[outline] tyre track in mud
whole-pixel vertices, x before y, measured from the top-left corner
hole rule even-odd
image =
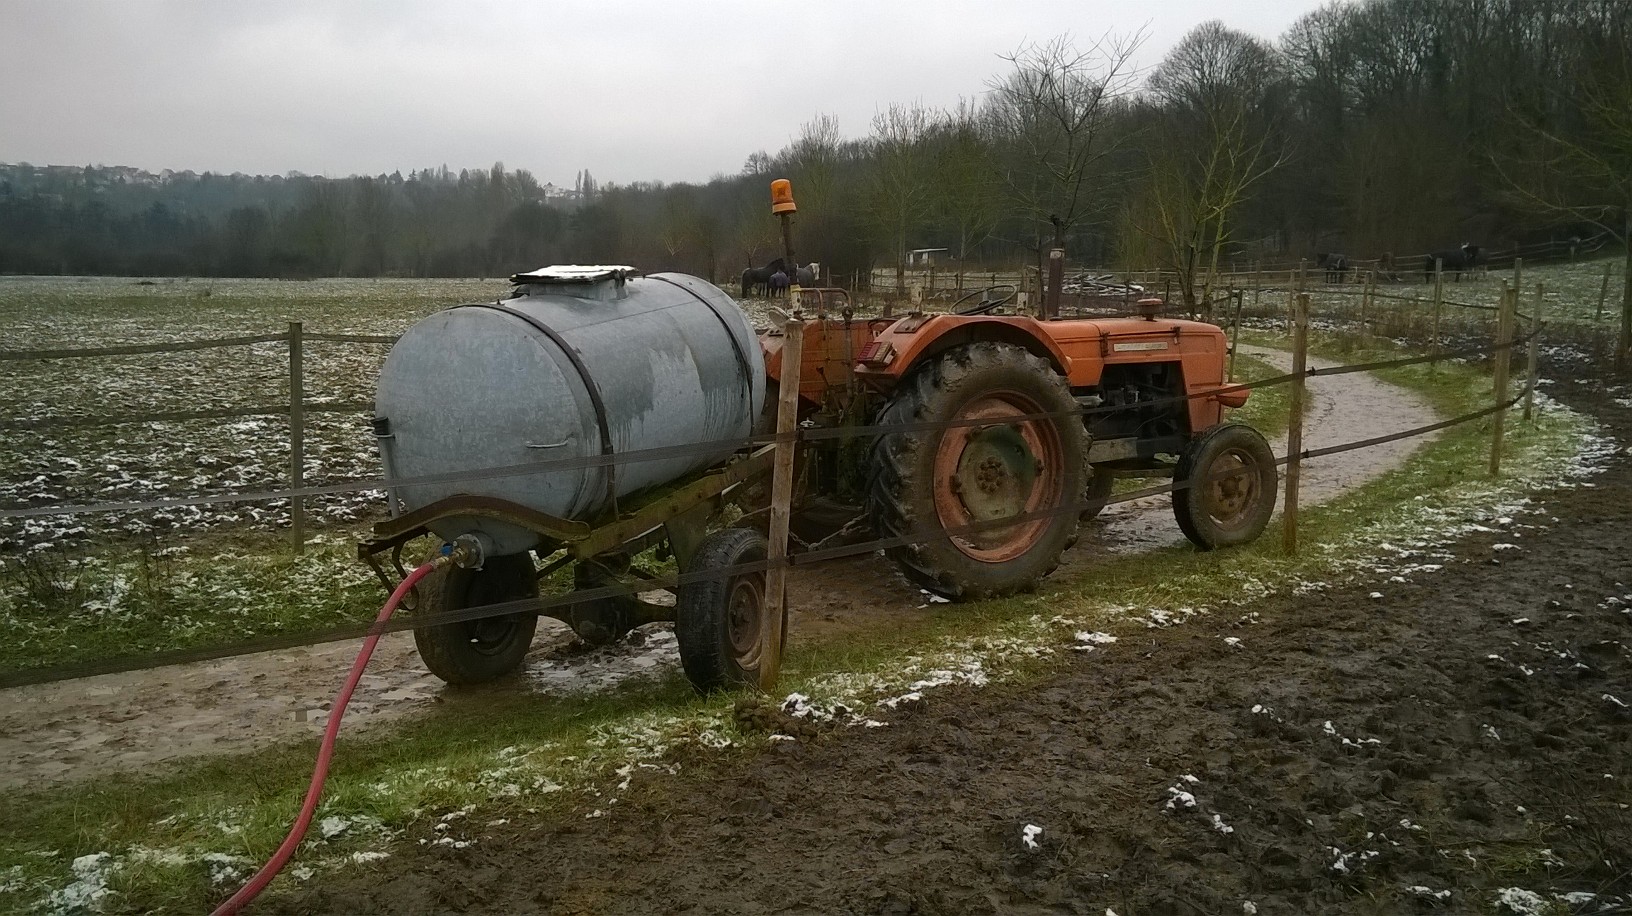
[[[0,691],[0,788],[66,782],[112,772],[127,773],[200,756],[237,753],[322,733],[332,694],[357,650],[352,643],[341,643]],[[347,712],[347,733],[400,719],[439,703],[486,702],[495,695],[563,696],[612,689],[623,682],[677,669],[679,656],[669,626],[646,627],[619,645],[585,652],[565,626],[545,617],[520,676],[476,689],[448,690],[422,667],[409,633],[384,636]],[[880,557],[864,557],[796,571],[790,587],[792,641],[833,639],[877,625],[879,617],[935,613],[924,594]],[[1431,422],[1438,417],[1413,394],[1366,373],[1310,379],[1305,441],[1310,448],[1377,435]],[[1113,505],[1084,530],[1080,544],[1065,555],[1062,571],[1087,568],[1102,551],[1126,553],[1154,550],[1182,540],[1166,495]],[[1306,505],[1328,500],[1396,467],[1426,439],[1413,439],[1327,457],[1304,465],[1302,488]],[[1289,368],[1288,352],[1245,346],[1243,351]],[[1284,453],[1284,437],[1274,444],[1277,457]]]

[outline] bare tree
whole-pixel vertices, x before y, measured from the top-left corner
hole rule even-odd
[[[1107,34],[1083,51],[1066,35],[1042,44],[1027,45],[1004,57],[1011,65],[1010,73],[990,82],[988,111],[1006,153],[1000,174],[1019,210],[1035,229],[1040,260],[1045,225],[1052,226],[1053,245],[1063,248],[1067,237],[1081,222],[1113,211],[1110,195],[1113,155],[1130,137],[1115,124],[1118,103],[1132,93],[1137,77],[1130,60],[1143,39],[1143,35],[1117,36]]]
[[[1543,104],[1526,109],[1511,104],[1507,113],[1525,140],[1522,145],[1494,161],[1517,203],[1529,209],[1558,219],[1591,224],[1620,241],[1625,248],[1621,318],[1615,354],[1615,369],[1625,371],[1632,356],[1632,52],[1625,29],[1602,36],[1605,53],[1592,57],[1581,69],[1569,93],[1556,93]],[[1556,125],[1570,122],[1575,129],[1567,133]]]
[[[976,104],[962,100],[937,126],[933,143],[933,209],[936,216],[954,232],[958,264],[958,285],[961,290],[965,265],[972,251],[992,235],[1002,216],[1003,202],[993,150]]]
[[[902,289],[908,236],[929,215],[931,204],[931,160],[928,139],[933,123],[931,112],[915,101],[909,105],[893,104],[875,115],[872,122],[873,132],[868,144],[869,160],[865,206],[871,223],[894,255],[897,291]]]
[[[1231,238],[1233,213],[1246,199],[1251,189],[1285,161],[1277,138],[1283,67],[1274,50],[1262,41],[1213,21],[1194,28],[1155,70],[1150,79],[1150,90],[1164,105],[1154,117],[1161,126],[1158,142],[1148,144],[1149,171],[1145,231],[1156,236],[1168,263],[1178,274],[1180,291],[1188,311],[1209,307],[1209,292],[1217,274],[1220,254]]]

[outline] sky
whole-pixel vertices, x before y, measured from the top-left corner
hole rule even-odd
[[[815,115],[833,115],[845,136],[865,136],[875,113],[893,102],[945,107],[979,95],[1008,65],[999,55],[1067,33],[1082,47],[1106,35],[1145,34],[1134,63],[1148,69],[1191,28],[1210,18],[1272,40],[1320,0],[1033,0],[901,2],[787,2],[431,0],[0,0],[0,161],[276,174],[293,171],[337,177],[433,167],[528,169],[541,181],[571,186],[579,169],[589,169],[598,182],[699,181],[740,170],[749,153],[782,149]]]

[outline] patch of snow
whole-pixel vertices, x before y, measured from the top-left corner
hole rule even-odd
[[[70,866],[76,880],[62,888],[52,892],[37,906],[54,914],[66,914],[100,910],[102,901],[111,893],[107,884],[114,862],[114,857],[106,851],[75,857]]]
[[[1534,892],[1516,887],[1498,889],[1495,904],[1519,916],[1544,916],[1548,908],[1546,900]]]
[[[1197,801],[1194,794],[1174,786],[1168,788],[1169,797],[1164,808],[1168,810],[1175,810],[1180,806],[1190,810],[1197,806]]]
[[[1021,831],[1022,841],[1028,849],[1036,849],[1041,848],[1037,838],[1041,836],[1044,831],[1042,827],[1032,824],[1028,824],[1023,826]]]

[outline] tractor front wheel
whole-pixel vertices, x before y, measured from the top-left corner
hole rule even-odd
[[[1263,436],[1251,427],[1243,424],[1223,424],[1207,432],[1187,446],[1176,468],[1173,507],[1178,525],[1189,540],[1202,550],[1244,545],[1257,539],[1264,530],[1275,507],[1278,476],[1274,456]]]
[[[1062,552],[1074,543],[1079,522],[1077,503],[1086,490],[1086,433],[1066,381],[1043,359],[1014,344],[982,342],[953,349],[919,367],[900,384],[878,419],[885,429],[875,443],[868,464],[867,509],[879,537],[907,537],[913,542],[887,549],[910,579],[948,598],[975,599],[1030,591],[1058,565]],[[890,431],[890,426],[942,424],[928,429]]]

